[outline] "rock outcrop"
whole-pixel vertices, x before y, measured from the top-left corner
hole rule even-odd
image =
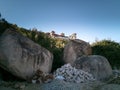
[[[89,44],[89,43],[86,42],[78,39],[74,39],[76,40],[70,40],[70,42],[65,46],[64,50],[64,54],[63,59],[65,63],[71,63],[71,64],[78,58],[84,55],[91,55],[92,54],[92,50]]]
[[[66,64],[60,68],[57,69],[54,73],[55,78],[58,79],[56,78],[61,79],[67,82],[81,83],[89,81],[94,81],[95,80],[92,75],[92,74],[89,73],[79,69],[77,69],[73,67],[69,64]]]
[[[92,74],[96,80],[103,80],[109,78],[112,74],[112,69],[108,61],[105,57],[97,55],[91,55],[89,56],[83,56],[79,58],[74,62],[72,66],[76,67],[77,69],[81,69]]]
[[[50,72],[52,67],[53,55],[46,49],[37,44],[28,38],[22,35],[15,30],[7,29],[2,35],[0,38],[0,67],[1,67],[10,72],[14,75],[23,79],[27,79],[29,78],[39,69],[46,73]]]

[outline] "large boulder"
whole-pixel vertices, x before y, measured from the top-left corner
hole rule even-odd
[[[14,75],[23,79],[28,79],[38,70],[40,70],[46,73],[50,72],[52,67],[53,55],[46,49],[37,44],[28,38],[22,35],[15,30],[7,29],[2,35],[0,38],[0,66]]]
[[[64,50],[64,54],[63,59],[65,63],[70,63],[71,64],[78,58],[84,55],[91,55],[92,54],[92,50],[89,44],[89,43],[86,42],[78,39],[74,39],[76,40],[70,40],[70,42],[65,46]]]
[[[81,69],[87,72],[92,74],[96,80],[103,80],[109,78],[112,74],[112,69],[108,61],[105,57],[98,55],[92,55],[88,56],[83,56],[79,58],[74,62],[72,66],[73,66],[78,69]]]

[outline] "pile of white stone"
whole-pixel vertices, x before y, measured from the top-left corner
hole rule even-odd
[[[54,77],[57,79],[61,79],[67,82],[81,83],[83,82],[90,81],[94,81],[95,80],[92,75],[92,74],[89,73],[79,69],[76,69],[74,66],[73,68],[70,64],[66,64],[60,68],[57,69],[54,73]]]

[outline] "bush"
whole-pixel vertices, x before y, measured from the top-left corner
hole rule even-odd
[[[120,68],[120,43],[114,42],[116,41],[106,40],[100,40],[102,41],[97,41],[94,43],[92,45],[93,54],[105,56],[108,60],[110,63],[113,69],[115,67]]]

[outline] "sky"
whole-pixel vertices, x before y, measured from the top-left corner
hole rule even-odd
[[[63,33],[67,36],[71,35],[73,33],[77,33],[77,38],[80,39],[84,40],[84,41],[92,43],[93,42],[97,39],[98,40],[109,39],[113,40],[117,42],[120,42],[120,0],[0,0],[0,12],[5,19],[9,22],[28,29],[36,28],[41,31],[46,32],[51,32],[53,29],[57,34]]]

